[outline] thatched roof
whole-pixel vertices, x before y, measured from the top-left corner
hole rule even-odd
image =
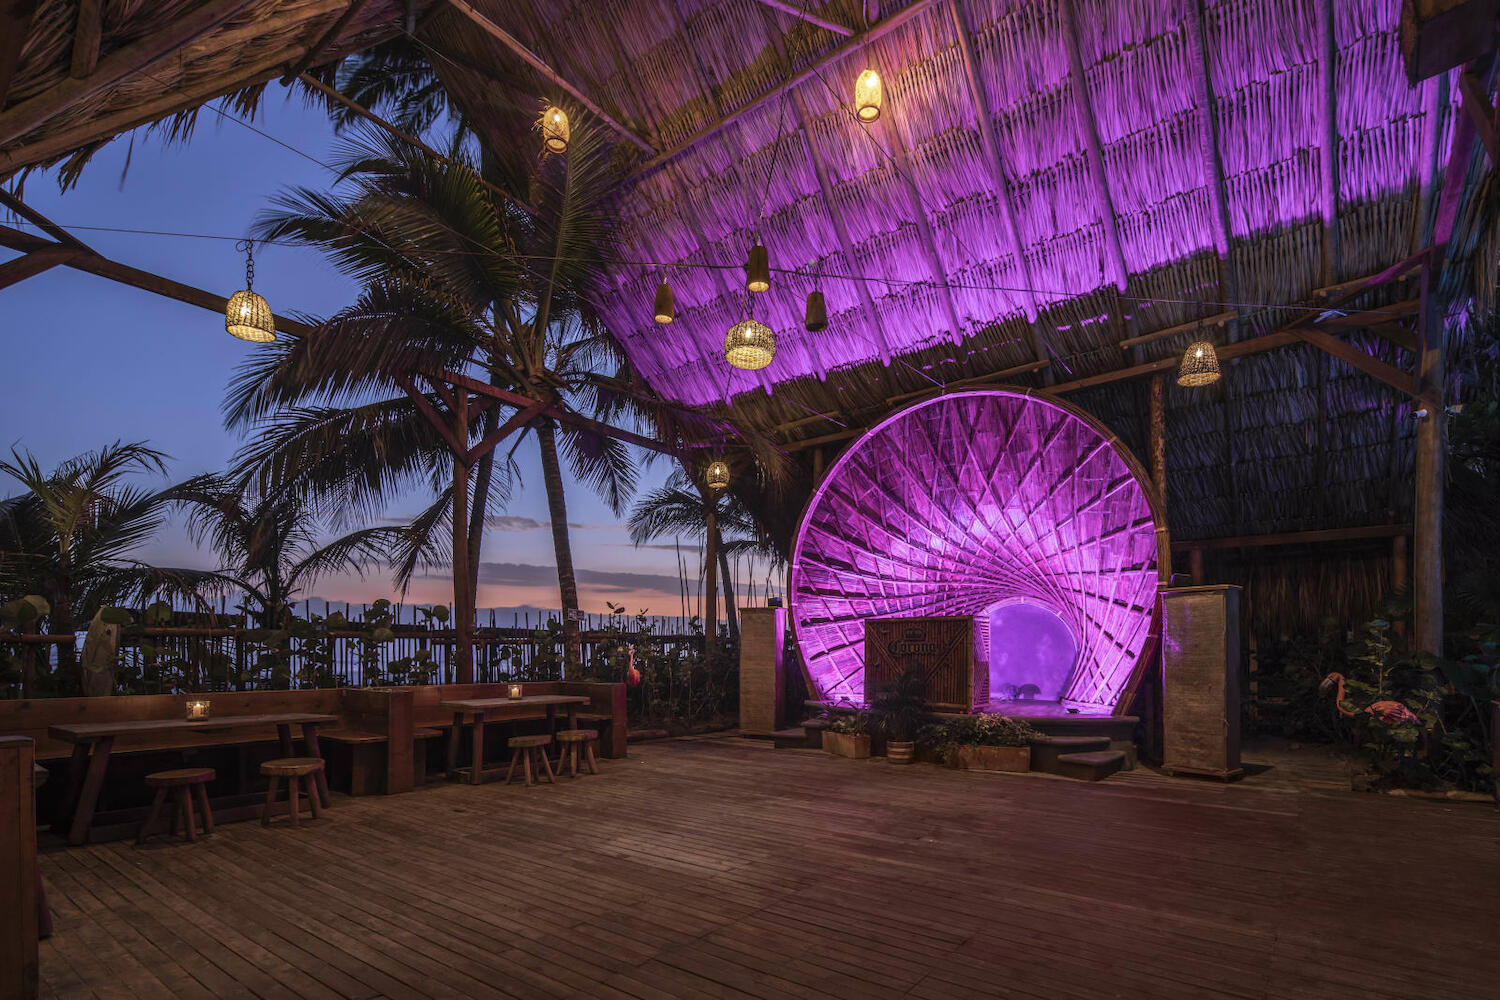
[[[1169,504],[1174,535],[1190,538],[1379,523],[1410,517],[1411,400],[1306,344],[1258,354],[1253,339],[1315,314],[1343,284],[1378,272],[1425,246],[1458,110],[1458,90],[1437,79],[1409,86],[1398,49],[1399,0],[1323,4],[1312,0],[1007,0],[883,4],[865,36],[859,2],[795,4],[856,31],[852,40],[753,0],[533,3],[467,2],[615,119],[631,159],[617,197],[629,260],[616,269],[617,292],[599,304],[635,362],[663,395],[710,406],[731,398],[736,415],[796,446],[869,424],[903,399],[943,384],[1010,371],[1007,381],[1046,388],[1172,357],[1201,335],[1248,347],[1216,388],[1169,391]],[[775,363],[760,373],[735,372],[722,361],[723,334],[747,309],[740,266],[758,234],[781,273],[753,307],[779,338]],[[1495,215],[1476,167],[1443,286],[1460,301],[1493,285]],[[1409,332],[1414,280],[1372,291],[1345,307],[1365,320],[1335,334],[1410,371]],[[477,65],[521,67],[515,47],[452,8],[435,13],[426,30],[466,51],[465,63],[438,66],[457,92],[478,92]],[[1146,454],[1145,383],[1120,380],[1070,395]],[[853,119],[852,81],[867,64],[882,72],[886,98],[877,126]],[[815,286],[825,291],[831,323],[821,334],[802,330],[804,295]],[[664,276],[675,288],[679,317],[666,328],[652,322],[651,295]],[[499,116],[489,122],[511,142],[537,143]],[[539,73],[537,96],[568,95]]]
[[[295,68],[325,64],[402,31],[410,9],[419,14],[429,3],[408,4],[402,0],[101,0],[19,0],[0,16],[0,36],[22,41],[14,72],[5,84],[5,45],[0,43],[0,180],[24,167],[75,157],[80,165],[95,148],[124,130],[189,113],[213,98],[234,94],[248,107],[266,83]]]
[[[517,108],[557,99],[618,135],[621,177],[616,196],[626,258],[613,272],[617,287],[597,304],[637,365],[662,395],[710,406],[731,401],[736,416],[808,455],[809,440],[833,447],[904,399],[970,378],[1063,389],[1145,455],[1146,384],[1141,379],[1075,384],[1160,360],[1164,371],[1189,341],[1203,335],[1243,352],[1215,388],[1168,391],[1170,508],[1174,536],[1192,538],[1406,520],[1410,516],[1411,399],[1303,343],[1261,353],[1265,334],[1312,315],[1340,288],[1405,258],[1431,241],[1437,190],[1459,114],[1457,90],[1440,77],[1409,86],[1398,53],[1399,0],[925,0],[908,3],[799,0],[469,0],[424,5],[416,35],[459,104],[498,149],[533,150],[539,141]],[[78,1],[44,0],[0,118],[0,173],[180,105],[278,76],[314,47],[324,59],[402,30],[406,4],[370,0],[329,45],[318,40],[346,4],[329,0],[257,0],[179,52],[19,137],[3,128],[29,102],[67,84]],[[1480,156],[1468,174],[1448,268],[1438,279],[1459,317],[1473,295],[1492,300],[1496,212]],[[753,307],[780,340],[775,364],[759,373],[734,372],[722,360],[723,333],[747,311],[739,267],[758,234],[781,272]],[[1411,279],[1369,292],[1345,307],[1364,315],[1334,335],[1410,371]],[[176,25],[213,2],[103,3],[105,54]],[[885,79],[881,122],[863,126],[851,116],[852,81],[869,64]],[[802,330],[804,295],[816,286],[826,293],[831,323],[821,334]],[[665,328],[652,322],[651,295],[664,276],[676,289],[678,320]],[[165,97],[156,75],[179,80],[181,94]],[[785,13],[787,7],[810,12],[839,31]],[[496,103],[497,89],[530,91]]]

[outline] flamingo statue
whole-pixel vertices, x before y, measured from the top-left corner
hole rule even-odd
[[[1407,724],[1420,724],[1420,720],[1410,708],[1401,702],[1393,700],[1374,701],[1365,711],[1381,723],[1392,726]],[[1340,672],[1333,672],[1326,676],[1319,686],[1320,693],[1327,694],[1336,687],[1335,704],[1339,712],[1346,717],[1352,718],[1360,713],[1344,707],[1345,678]]]
[[[625,678],[628,686],[638,686],[641,682],[641,673],[635,665],[635,646],[632,644],[627,646],[628,654],[627,668]]]

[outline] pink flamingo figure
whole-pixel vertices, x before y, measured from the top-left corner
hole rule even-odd
[[[1365,711],[1378,721],[1387,725],[1420,724],[1419,718],[1402,702],[1391,700],[1383,700],[1372,703]],[[1320,685],[1320,693],[1327,694],[1336,687],[1335,704],[1339,712],[1346,717],[1354,717],[1359,713],[1344,707],[1345,679],[1341,673],[1333,672],[1326,676]]]

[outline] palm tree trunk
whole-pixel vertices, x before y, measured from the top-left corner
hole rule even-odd
[[[718,609],[718,596],[717,591],[719,535],[717,525],[717,497],[704,493],[706,537],[706,544],[704,565],[705,571],[704,629],[705,633],[705,668],[711,677],[716,651]]]
[[[471,593],[477,595],[477,590],[483,534],[487,515],[487,504],[493,476],[494,454],[492,449],[480,458],[475,473],[472,505],[468,529],[469,567]],[[481,434],[486,436],[497,428],[497,407],[491,407],[483,414]]]
[[[578,589],[571,552],[564,487],[558,458],[554,425],[544,417],[536,426],[549,510],[563,615],[564,657],[564,676],[576,675],[581,663],[581,642],[575,617],[579,609]]]
[[[723,583],[725,616],[729,635],[737,643],[739,636],[736,601],[727,554],[722,544],[722,537],[715,541],[718,552],[718,563]],[[715,535],[719,534],[716,526]]]
[[[468,526],[469,500],[469,466],[455,455],[453,463],[452,521],[452,573],[454,593],[453,619],[456,636],[458,684],[474,683],[474,665],[471,635],[474,622],[474,592],[469,559],[470,545]],[[466,443],[469,437],[468,392],[461,388],[458,393],[454,427],[458,441]]]

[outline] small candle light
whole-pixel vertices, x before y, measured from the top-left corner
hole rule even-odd
[[[196,699],[194,700],[189,700],[186,705],[186,718],[190,721],[196,721],[207,720],[209,717],[209,710],[210,704],[208,700]]]
[[[520,684],[511,684],[509,687],[509,697],[512,699],[519,699],[523,696],[522,687]]]

